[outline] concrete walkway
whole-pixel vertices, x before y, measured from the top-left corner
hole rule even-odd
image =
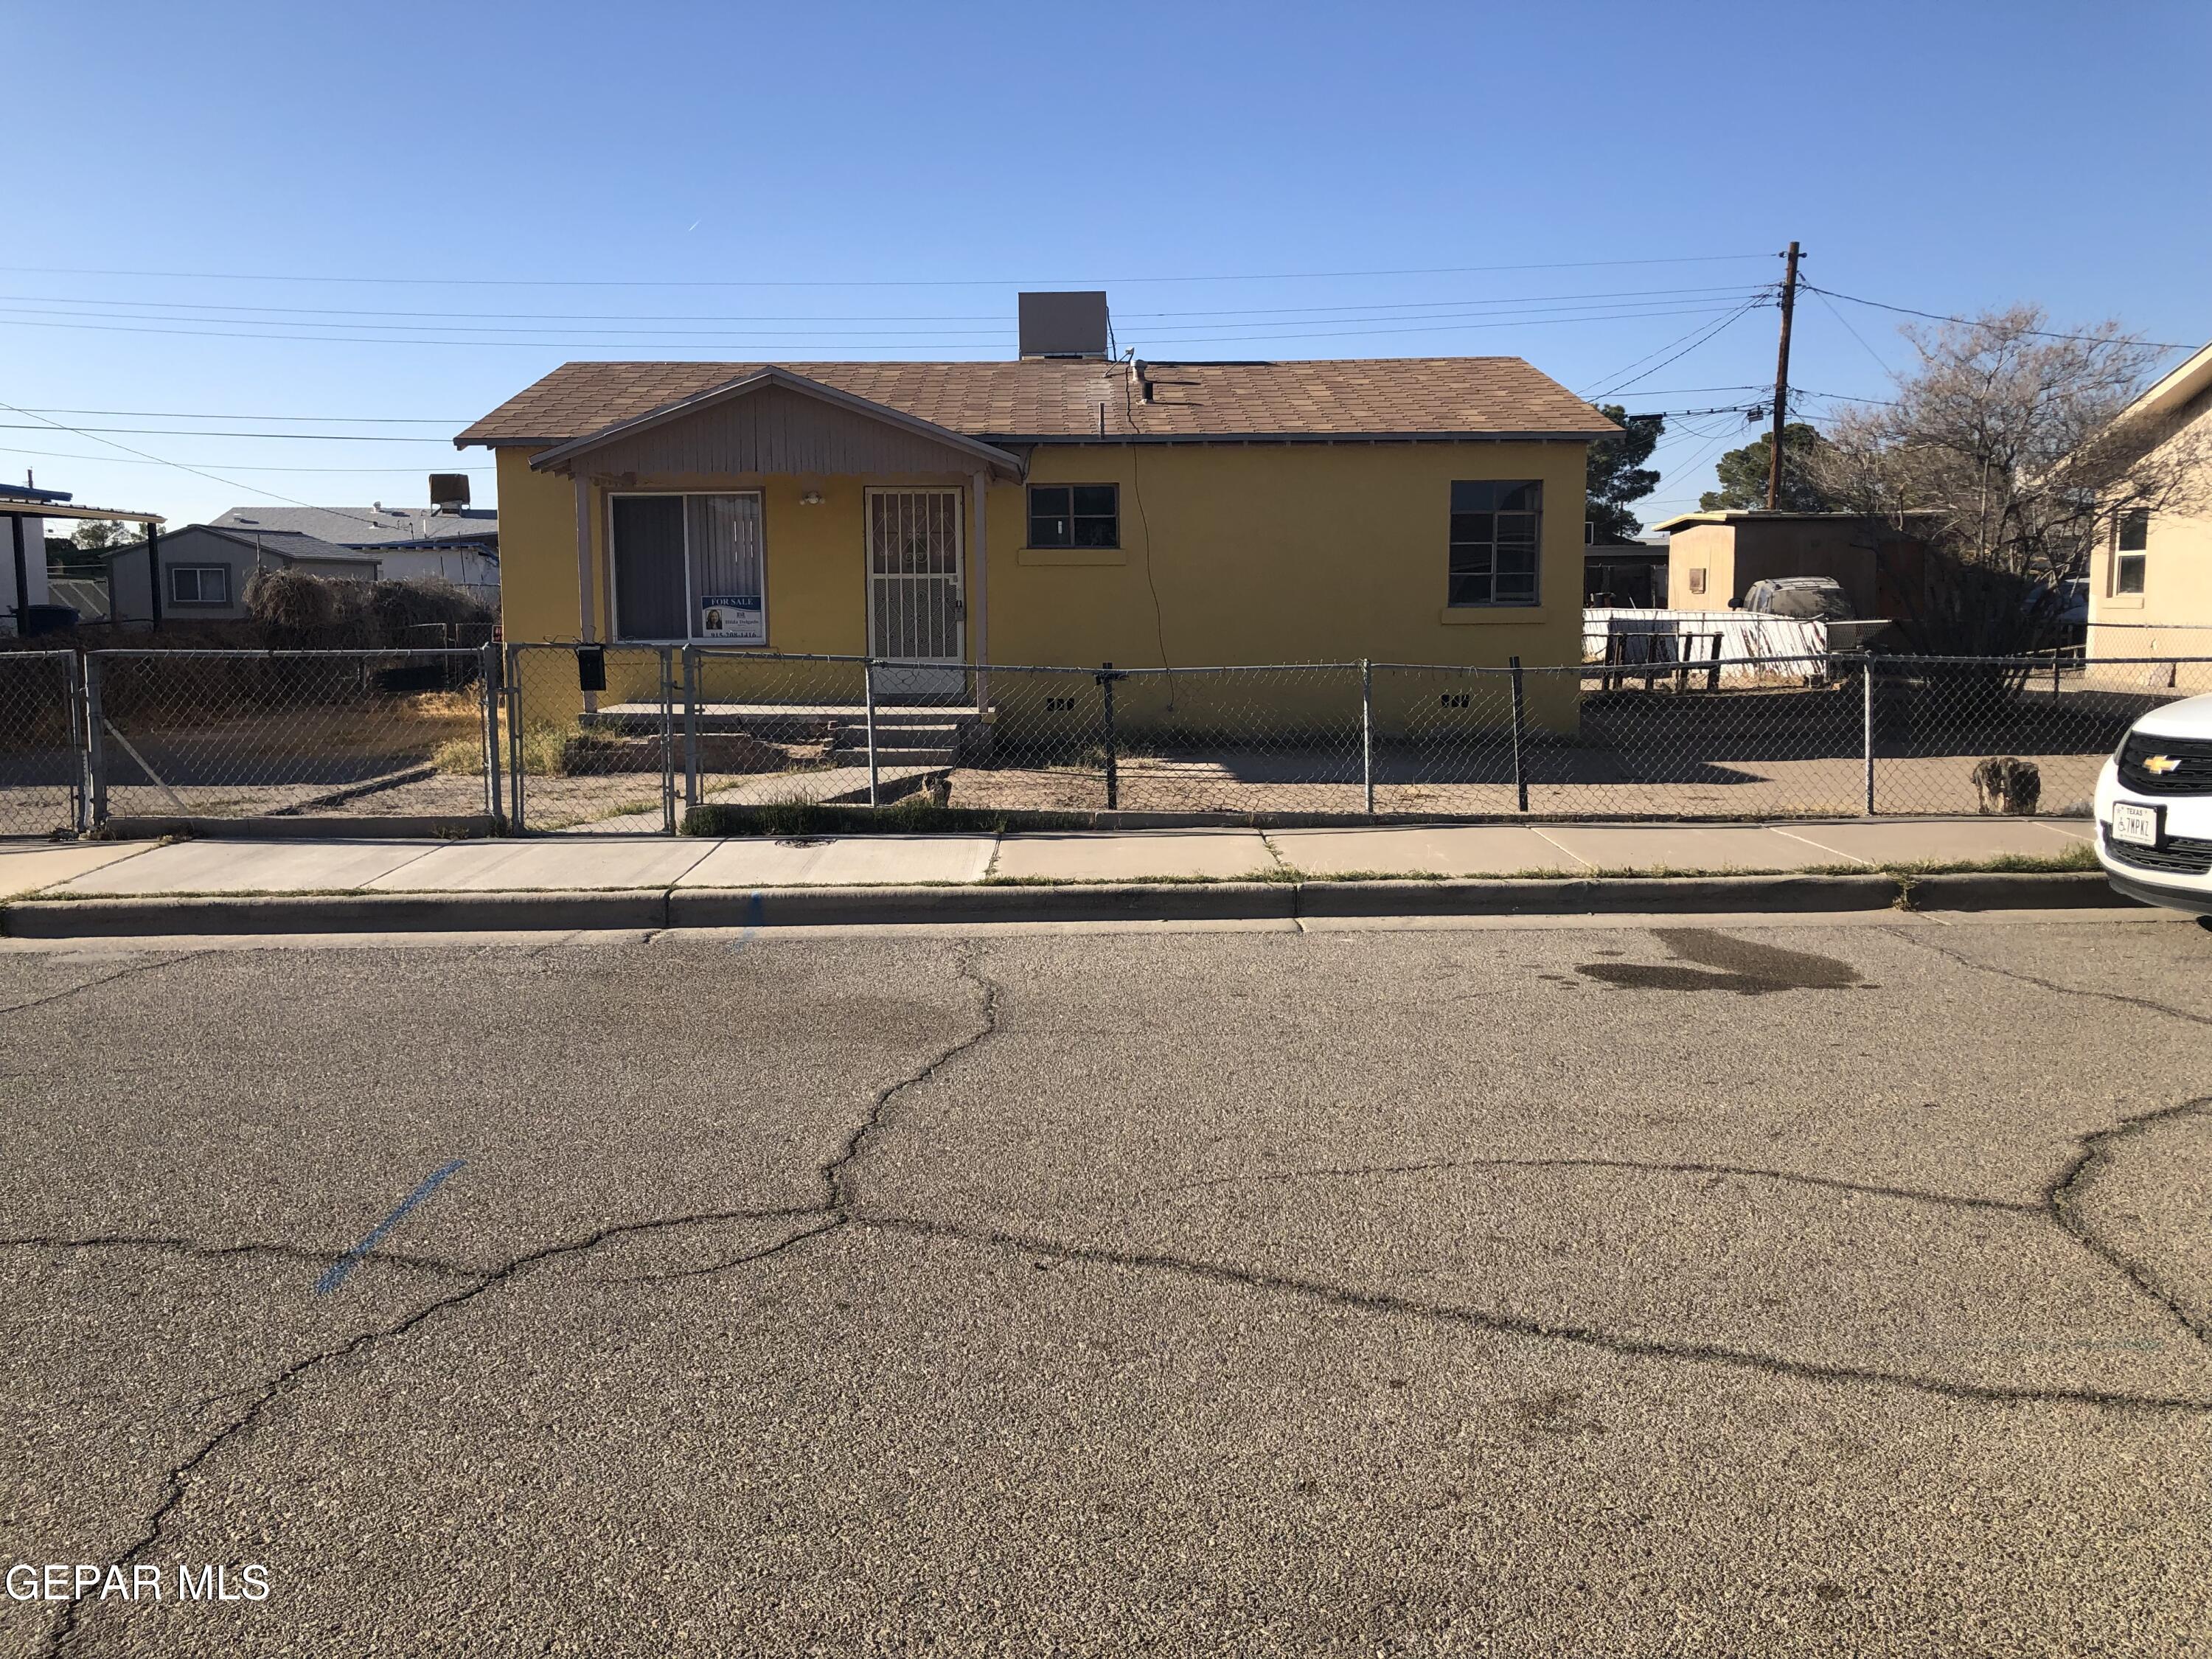
[[[1425,825],[1257,830],[1237,829],[988,835],[719,839],[599,835],[453,842],[392,839],[44,844],[0,848],[0,900],[292,894],[489,894],[1011,884],[1662,876],[1828,872],[2078,856],[2094,833],[2087,821],[1976,818],[1747,825]]]

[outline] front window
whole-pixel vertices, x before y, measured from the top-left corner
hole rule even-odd
[[[170,602],[174,605],[220,606],[228,605],[229,570],[223,565],[179,565],[169,568]]]
[[[2113,592],[2122,594],[2143,593],[2148,538],[2148,512],[2145,509],[2129,509],[2118,514]]]
[[[763,645],[767,641],[762,499],[757,493],[617,495],[611,498],[610,521],[614,592],[613,638],[632,641],[689,641],[734,645]]]
[[[1120,546],[1118,531],[1118,485],[1109,484],[1031,485],[1029,491],[1029,546],[1033,549],[1116,549]]]
[[[1539,599],[1538,571],[1542,484],[1535,481],[1458,481],[1451,484],[1449,562],[1449,604],[1453,606],[1535,605]]]

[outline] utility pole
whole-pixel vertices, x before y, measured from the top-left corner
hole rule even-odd
[[[1800,253],[1800,245],[1793,240],[1786,253],[1786,270],[1780,298],[1781,319],[1778,364],[1772,412],[1772,425],[1766,507],[1771,512],[1778,508],[1782,472],[1784,438],[1786,414],[1791,331]]]

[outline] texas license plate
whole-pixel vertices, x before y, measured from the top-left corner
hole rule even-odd
[[[2112,839],[2116,842],[2154,848],[2160,839],[2160,811],[2155,807],[2128,803],[2114,803],[2110,827]]]

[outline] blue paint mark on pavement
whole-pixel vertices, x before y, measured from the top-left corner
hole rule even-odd
[[[764,924],[764,902],[762,894],[757,890],[750,894],[746,911],[746,921],[738,937],[730,946],[733,952],[743,949],[761,930]]]
[[[465,1166],[465,1160],[456,1159],[447,1164],[428,1177],[348,1254],[331,1266],[319,1279],[314,1291],[318,1296],[327,1295],[337,1289],[365,1255],[371,1250],[412,1210],[434,1193],[447,1180]]]

